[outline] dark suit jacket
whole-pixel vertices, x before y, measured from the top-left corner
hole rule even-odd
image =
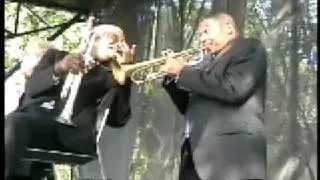
[[[107,99],[113,102],[107,102],[110,108],[110,112],[107,120],[107,124],[113,127],[121,127],[126,124],[130,117],[131,113],[129,101],[130,97],[130,82],[123,86],[112,86],[113,76],[110,68],[100,65],[95,67],[83,76],[75,102],[72,118],[76,125],[76,127],[65,126],[59,129],[57,134],[60,141],[66,148],[76,151],[86,153],[94,151],[96,128],[97,112],[97,108],[101,99],[113,88],[112,98]],[[50,49],[43,57],[39,64],[35,69],[31,77],[27,80],[26,85],[25,95],[21,105],[17,110],[35,113],[42,111],[49,111],[47,117],[44,117],[44,120],[53,119],[59,115],[64,107],[66,101],[60,99],[60,94],[66,75],[62,76],[59,82],[55,82],[53,78],[54,74],[54,64],[62,59],[67,53],[61,51]],[[50,102],[51,100],[55,100],[55,108],[51,110],[44,109],[43,107],[40,107],[43,102]],[[101,107],[105,109],[109,107]]]
[[[206,56],[204,61],[198,65],[184,68],[181,73],[177,83],[172,82],[168,84],[163,84],[166,90],[181,113],[189,119],[191,126],[190,138],[192,154],[196,169],[200,177],[204,180],[221,180],[260,179],[264,179],[266,175],[266,145],[264,125],[264,108],[266,77],[266,52],[260,41],[253,39],[238,38],[229,49],[221,56],[215,59],[208,55]],[[177,87],[183,87],[189,91],[180,89]]]

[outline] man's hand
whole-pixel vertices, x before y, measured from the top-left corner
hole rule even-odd
[[[166,64],[161,67],[161,71],[167,73],[167,74],[172,76],[179,77],[180,73],[185,66],[186,66],[185,62],[175,59],[171,59],[167,60]]]
[[[173,59],[174,53],[171,49],[167,49],[167,50],[162,51],[162,56],[167,57],[166,64],[160,67],[160,71],[165,73],[170,76],[177,77],[179,77],[181,71],[184,67],[186,64],[182,58],[174,58]]]
[[[55,67],[55,71],[57,74],[61,74],[69,71],[75,74],[76,74],[81,71],[83,71],[85,67],[84,64],[83,58],[81,54],[75,53],[71,53],[67,55],[62,59],[62,60],[57,63]]]

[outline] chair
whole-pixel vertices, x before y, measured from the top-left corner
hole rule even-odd
[[[82,154],[71,152],[66,152],[55,150],[47,150],[36,148],[28,148],[26,153],[22,160],[25,161],[29,161],[45,163],[56,164],[67,164],[71,166],[71,178],[73,178],[73,168],[77,165],[82,165],[94,160],[98,158],[97,154]],[[51,179],[55,179],[55,175],[54,168],[52,168],[51,171]],[[50,173],[50,169],[45,169],[45,171],[49,171]]]
[[[36,148],[27,148],[27,151],[22,159],[22,161],[30,161],[54,164],[67,164],[71,166],[71,177],[73,180],[73,167],[77,165],[83,165],[87,163],[96,159],[98,159],[100,163],[101,174],[104,179],[106,179],[103,170],[101,158],[101,155],[99,147],[98,147],[101,135],[104,130],[105,125],[107,117],[109,113],[109,109],[106,109],[103,114],[102,116],[98,116],[96,130],[97,128],[96,147],[97,145],[96,150],[97,150],[95,154],[81,154],[73,152],[65,152],[58,150],[48,150]],[[50,177],[53,179],[55,178]]]

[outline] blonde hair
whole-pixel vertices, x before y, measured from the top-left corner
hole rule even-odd
[[[91,51],[91,54],[93,58],[97,58],[98,56],[98,44],[96,44],[99,38],[106,38],[111,39],[113,44],[111,45],[117,45],[115,44],[121,43],[125,41],[124,33],[122,29],[119,27],[115,25],[109,24],[104,24],[94,27],[93,32],[93,33],[95,40],[93,41],[95,41]]]
[[[96,26],[93,30],[93,34],[94,32],[95,37],[100,37],[105,36],[109,37],[113,39],[117,42],[123,41],[125,39],[123,31],[120,27],[110,24],[103,24]]]

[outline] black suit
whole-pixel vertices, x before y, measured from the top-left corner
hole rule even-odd
[[[76,127],[58,123],[55,119],[61,112],[64,106],[65,101],[60,99],[60,94],[64,81],[65,75],[61,77],[59,83],[53,79],[54,73],[54,64],[63,58],[68,53],[55,50],[49,50],[43,57],[40,63],[35,69],[32,75],[27,81],[24,99],[18,109],[6,117],[5,126],[5,135],[6,163],[6,170],[13,171],[16,163],[22,157],[26,147],[32,147],[61,150],[85,153],[95,153],[95,137],[96,133],[95,128],[97,116],[97,109],[99,100],[113,88],[113,101],[106,104],[111,104],[110,111],[107,122],[110,126],[117,127],[123,126],[128,120],[131,113],[129,104],[130,92],[130,83],[123,86],[112,86],[113,78],[110,68],[102,66],[96,66],[86,74],[83,77],[75,103],[72,119],[75,123]],[[52,109],[43,107],[43,103],[54,101],[54,108]]]
[[[191,127],[190,135],[188,140],[190,144],[189,150],[192,155],[195,170],[199,177],[204,180],[219,180],[266,179],[266,143],[264,125],[264,108],[266,77],[266,51],[259,41],[254,39],[237,38],[232,44],[230,48],[217,58],[207,55],[201,63],[195,66],[183,68],[177,83],[172,82],[168,84],[163,84],[166,90],[181,113],[185,115],[189,120]],[[182,180],[188,178],[182,178],[186,170],[183,169],[183,163],[180,176]],[[186,151],[188,145],[184,145],[182,151]],[[184,90],[177,88],[182,86]]]

